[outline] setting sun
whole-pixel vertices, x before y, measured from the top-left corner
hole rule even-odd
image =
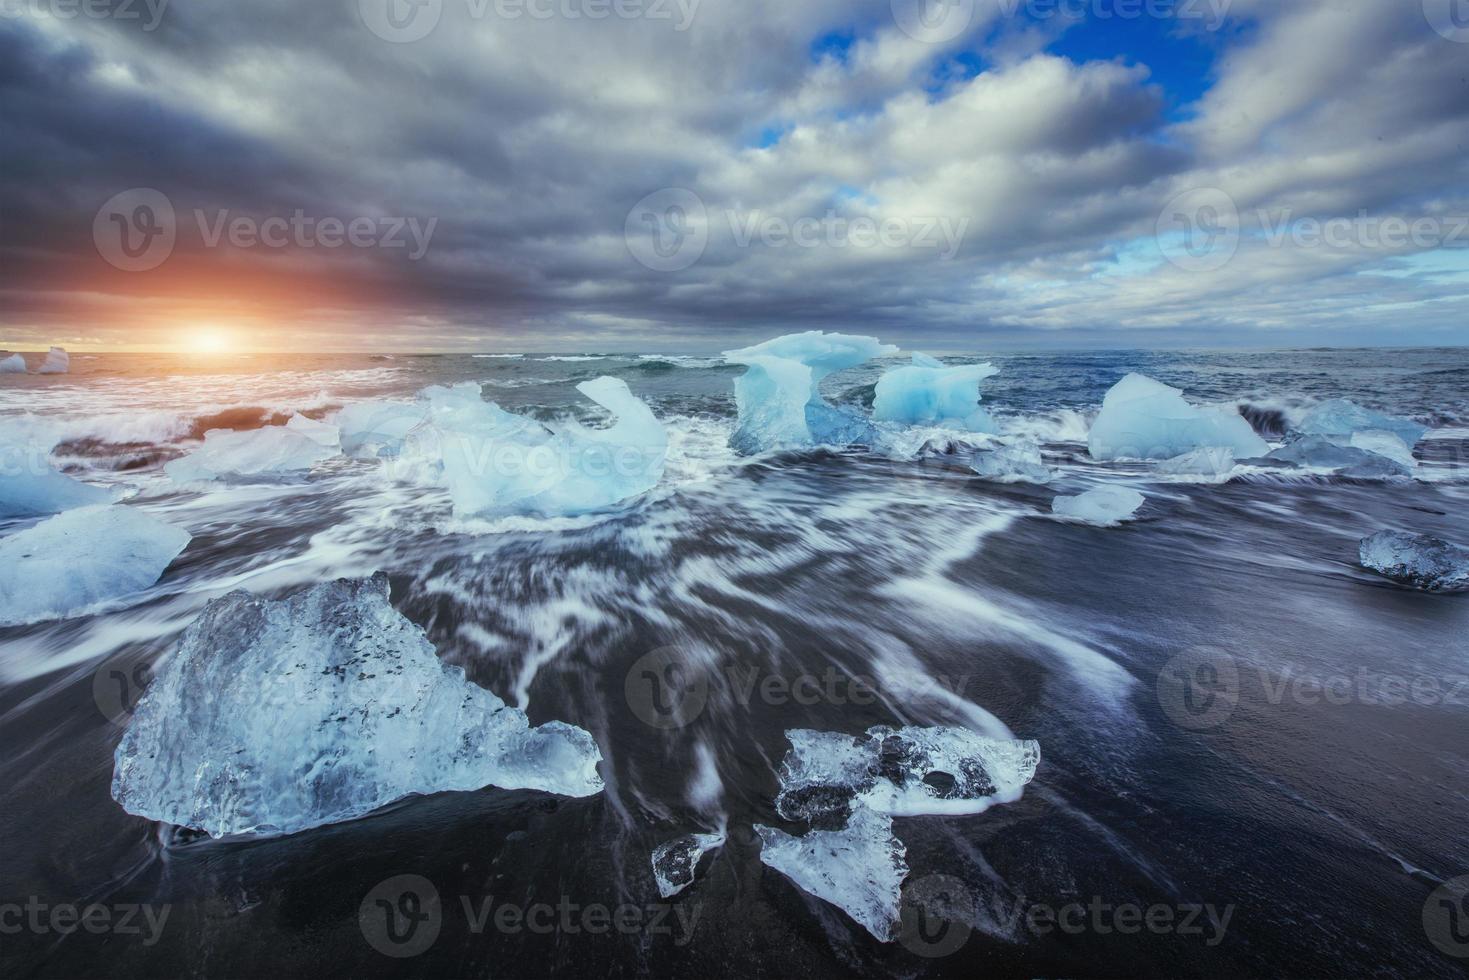
[[[222,354],[234,351],[236,347],[234,339],[228,331],[213,327],[196,327],[187,329],[180,338],[180,348],[191,352],[203,354]]]

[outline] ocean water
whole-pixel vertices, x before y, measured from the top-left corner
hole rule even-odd
[[[195,358],[75,354],[68,377],[0,376],[0,433],[42,444],[72,476],[125,488],[133,505],[190,531],[194,543],[152,590],[86,618],[0,630],[0,960],[7,976],[538,976],[543,975],[1086,976],[1462,975],[1464,963],[1434,943],[1435,889],[1469,873],[1469,598],[1408,592],[1357,567],[1357,540],[1386,527],[1469,541],[1469,349],[985,355],[1002,369],[984,399],[1006,433],[1037,438],[1062,479],[1048,487],[981,482],[955,453],[891,458],[856,449],[742,458],[729,450],[737,369],[698,355],[344,355]],[[364,819],[276,840],[204,840],[127,815],[109,798],[113,750],[149,672],[208,601],[237,588],[278,597],[326,579],[388,573],[394,606],[425,629],[442,657],[540,722],[559,719],[592,731],[603,751],[607,793],[584,801],[493,789],[408,800]],[[428,385],[479,382],[486,400],[545,419],[601,420],[574,385],[605,374],[623,378],[669,427],[673,455],[656,491],[608,513],[573,519],[456,520],[444,493],[391,481],[375,463],[333,459],[300,478],[179,489],[161,471],[213,429],[283,424],[294,411],[322,419],[357,399],[407,397]],[[861,732],[877,724],[957,725],[1039,741],[1043,763],[1021,801],[972,816],[899,818],[913,885],[938,881],[964,899],[899,943],[885,944],[760,862],[754,824],[770,824],[787,729]],[[1363,481],[1248,466],[1227,483],[1158,476],[1149,465],[1090,461],[1085,432],[1108,387],[1133,370],[1180,387],[1196,402],[1236,406],[1273,442],[1318,401],[1339,396],[1431,425],[1415,480]],[[650,726],[631,680],[648,654],[670,648],[707,683],[707,702],[680,728]],[[434,938],[410,957],[387,953],[370,920],[374,890],[403,874],[432,886]],[[158,934],[6,928],[5,903],[167,910]],[[648,859],[656,844],[724,824],[731,838],[680,896],[660,900]],[[1132,485],[1150,498],[1136,523],[1100,529],[1053,519],[1050,500],[1104,482]],[[891,360],[832,376],[825,388],[833,403],[862,405]],[[552,928],[512,927],[478,917],[500,906],[557,908]],[[1172,679],[1204,664],[1219,700],[1189,698]],[[596,929],[591,909],[624,910],[635,929]]]

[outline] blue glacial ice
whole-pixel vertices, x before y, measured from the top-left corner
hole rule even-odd
[[[147,690],[116,751],[112,795],[129,813],[203,831],[215,836],[288,834],[359,817],[413,794],[477,790],[490,785],[584,798],[602,791],[599,749],[589,732],[557,721],[531,729],[525,714],[439,660],[425,633],[390,606],[388,579],[380,574],[368,580],[328,582],[274,602],[240,591],[211,602],[188,629]]]
[[[652,854],[652,865],[655,878],[661,897],[670,898],[684,890],[693,882],[698,865],[704,855],[724,845],[727,839],[725,833],[715,834],[690,834],[675,839],[658,846]]]
[[[52,347],[47,354],[41,366],[37,369],[36,373],[42,375],[69,374],[70,360],[68,353],[64,349],[57,347]]]
[[[77,481],[58,472],[34,453],[20,447],[0,446],[0,519],[49,515],[81,507],[106,505],[116,500],[117,492]]]
[[[982,433],[996,433],[998,429],[989,414],[980,407],[982,382],[999,373],[999,369],[990,364],[947,367],[935,359],[922,354],[914,354],[914,365],[886,372],[876,386],[873,416],[876,420],[914,425],[935,425]]]
[[[1160,462],[1157,466],[1157,471],[1162,474],[1176,476],[1191,476],[1218,479],[1228,476],[1236,467],[1235,455],[1232,449],[1225,447],[1210,447],[1200,449]]]
[[[827,445],[871,444],[876,435],[872,424],[860,415],[830,406],[819,393],[820,382],[833,372],[862,364],[874,358],[896,354],[897,348],[868,337],[813,332],[783,337],[724,355],[728,363],[748,366],[748,372],[735,382],[739,422],[730,443],[735,450],[744,454]]]
[[[247,431],[212,430],[205,435],[204,446],[188,455],[165,465],[165,473],[176,482],[212,481],[225,477],[264,477],[306,472],[314,465],[341,454],[337,428],[296,414],[285,426],[269,426]]]
[[[1390,531],[1382,531],[1360,542],[1359,557],[1363,566],[1397,582],[1430,592],[1457,592],[1469,590],[1469,550],[1432,536],[1407,534]]]
[[[1003,483],[1029,483],[1045,485],[1055,479],[1058,474],[1045,465],[1040,448],[1032,443],[1020,443],[977,452],[971,462],[971,469],[985,479]]]
[[[161,522],[136,509],[120,505],[84,507],[68,511],[21,532],[0,539],[0,626],[26,624],[70,617],[100,603],[124,598],[151,587],[191,541],[189,533]]]
[[[1346,399],[1335,399],[1321,403],[1305,416],[1297,431],[1307,435],[1323,436],[1344,444],[1350,444],[1353,434],[1375,431],[1388,432],[1401,439],[1411,451],[1427,432],[1427,428],[1409,420],[1393,417],[1364,408]]]
[[[369,401],[346,405],[331,421],[339,428],[342,451],[345,455],[356,458],[367,459],[397,456],[413,430],[424,423],[428,416],[428,406],[423,403],[409,403]]]
[[[1146,496],[1131,488],[1103,486],[1077,496],[1060,496],[1053,501],[1053,512],[1059,516],[1101,526],[1112,526],[1131,519],[1146,502]]]
[[[27,365],[22,355],[18,354],[0,355],[0,374],[23,374],[27,372]]]
[[[1268,454],[1267,459],[1300,467],[1331,471],[1342,476],[1365,479],[1411,476],[1413,464],[1403,462],[1402,451],[1407,445],[1388,432],[1375,433],[1382,438],[1365,440],[1364,444],[1384,448],[1390,446],[1388,455],[1366,449],[1358,445],[1344,445],[1329,436],[1293,434],[1284,446]]]
[[[1218,408],[1202,408],[1190,405],[1179,390],[1138,374],[1130,374],[1111,389],[1105,398],[1101,412],[1092,427],[1089,440],[1091,456],[1100,460],[1128,458],[1168,460],[1202,448],[1229,448],[1238,459],[1260,457],[1269,452],[1270,446],[1255,433],[1247,420],[1236,412]]]

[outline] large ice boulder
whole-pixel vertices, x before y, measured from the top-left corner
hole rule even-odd
[[[69,373],[70,361],[68,353],[60,347],[52,347],[47,354],[41,366],[35,372],[42,375],[65,374]]]
[[[1103,526],[1112,526],[1131,519],[1146,501],[1146,497],[1138,491],[1123,487],[1103,486],[1077,496],[1059,496],[1053,502],[1053,511],[1056,515],[1078,521]]]
[[[875,387],[874,419],[909,424],[937,425],[983,433],[998,432],[993,419],[980,407],[982,383],[1000,372],[992,363],[947,367],[935,359],[922,354],[914,354],[914,365],[886,372]]]
[[[1181,391],[1139,374],[1130,374],[1111,389],[1105,398],[1101,412],[1091,429],[1089,441],[1091,455],[1100,461],[1123,458],[1168,460],[1202,448],[1229,448],[1238,459],[1264,456],[1271,448],[1239,413],[1217,408],[1202,408],[1191,405],[1185,400]]]
[[[114,502],[117,497],[116,491],[87,484],[65,476],[40,460],[39,455],[19,447],[0,446],[0,519],[48,515],[88,506],[101,506]]]
[[[728,363],[748,366],[748,372],[735,382],[739,424],[730,442],[738,452],[753,454],[767,451],[872,442],[874,431],[870,423],[857,414],[830,406],[819,393],[820,382],[833,372],[862,364],[874,358],[897,353],[897,348],[868,337],[812,332],[783,337],[724,355]]]
[[[1386,455],[1363,448],[1359,445],[1343,445],[1329,436],[1295,434],[1286,445],[1269,453],[1267,459],[1300,467],[1331,471],[1342,476],[1365,479],[1375,479],[1411,475],[1414,463],[1409,455],[1406,463],[1401,454],[1406,444],[1389,433],[1383,432],[1380,440],[1365,440],[1363,444],[1384,448],[1386,439],[1395,444]]]
[[[557,721],[531,729],[525,714],[439,660],[425,633],[390,606],[388,578],[380,574],[368,580],[328,582],[274,602],[240,591],[210,602],[157,673],[116,750],[112,795],[129,813],[206,832],[214,836],[287,834],[359,817],[412,794],[477,790],[490,785],[584,798],[602,791],[599,749],[589,732]]]
[[[25,374],[28,369],[24,358],[19,354],[8,354],[0,351],[0,374]]]
[[[285,426],[269,426],[247,431],[213,430],[206,433],[203,447],[164,466],[165,474],[179,483],[216,480],[222,477],[264,477],[305,472],[317,463],[340,455],[337,428],[295,414]]]
[[[1353,434],[1375,431],[1388,432],[1402,440],[1411,449],[1426,435],[1427,428],[1412,421],[1387,415],[1364,408],[1347,399],[1333,399],[1316,406],[1303,420],[1297,430],[1303,434],[1327,437],[1339,443],[1350,444]]]
[[[136,509],[120,505],[77,508],[0,540],[0,626],[17,625],[70,617],[95,605],[129,596],[153,586],[192,539],[187,532],[157,520]]]
[[[1382,531],[1362,541],[1359,550],[1360,561],[1363,566],[1397,582],[1430,592],[1456,592],[1469,590],[1469,550],[1432,536],[1407,534],[1390,531]]]

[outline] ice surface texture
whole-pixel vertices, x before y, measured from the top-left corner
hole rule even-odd
[[[27,372],[27,365],[21,354],[13,354],[11,355],[0,355],[0,374],[23,374]]]
[[[949,367],[926,355],[916,354],[912,366],[886,372],[875,387],[874,416],[875,420],[911,424],[940,425],[974,432],[995,433],[997,429],[993,420],[979,405],[981,398],[980,389],[982,382],[999,373],[999,369],[990,364]]]
[[[1233,450],[1226,448],[1204,448],[1158,463],[1157,472],[1168,475],[1196,476],[1218,478],[1224,477],[1234,470],[1236,464]]]
[[[4,461],[30,459],[34,456],[21,449],[0,446],[0,519],[49,515],[81,507],[107,505],[116,499],[116,492],[76,481],[46,466],[38,472],[24,472],[28,464],[7,467]]]
[[[997,482],[1047,484],[1056,477],[1056,473],[1046,466],[1039,447],[1029,442],[980,452],[975,455],[971,463],[971,469],[980,476]]]
[[[1400,459],[1352,445],[1341,445],[1330,437],[1318,435],[1297,435],[1286,445],[1268,454],[1268,459],[1303,467],[1332,470],[1343,476],[1358,478],[1379,478],[1411,475],[1412,469]],[[1393,440],[1397,446],[1406,448],[1405,444],[1389,433],[1384,432],[1379,434]],[[1382,448],[1381,443],[1367,442]]]
[[[1411,421],[1386,415],[1366,409],[1346,399],[1335,399],[1320,404],[1308,414],[1299,427],[1300,433],[1327,437],[1348,442],[1354,433],[1380,431],[1392,433],[1411,449],[1426,435],[1427,428]]]
[[[1430,592],[1456,592],[1469,590],[1469,550],[1435,537],[1383,531],[1361,541],[1360,560],[1363,566],[1395,581]]]
[[[1058,496],[1053,503],[1053,512],[1059,516],[1103,526],[1113,525],[1131,519],[1147,500],[1144,495],[1132,489],[1120,487],[1101,487],[1077,496]]]
[[[762,840],[762,862],[784,874],[807,892],[844,910],[882,942],[891,942],[897,934],[902,882],[908,873],[903,843],[893,834],[893,816],[981,813],[995,804],[1016,801],[1033,778],[1041,755],[1035,742],[994,740],[962,729],[876,727],[861,736],[799,730],[786,733],[792,746],[782,762],[776,809],[785,820],[809,822],[811,829],[799,838],[766,826],[755,827]]]
[[[42,375],[65,374],[69,373],[70,359],[68,354],[64,349],[57,347],[52,347],[49,351],[40,367],[36,373]]]
[[[829,406],[818,392],[821,380],[833,372],[859,365],[873,358],[895,354],[898,349],[868,337],[813,332],[779,338],[757,346],[724,354],[728,363],[748,366],[748,372],[735,382],[739,422],[730,443],[738,452],[750,454],[776,450],[872,442],[874,431],[870,423],[859,415]]]
[[[1130,374],[1110,390],[1090,434],[1090,452],[1094,458],[1102,460],[1126,458],[1167,460],[1204,448],[1228,448],[1239,458],[1261,457],[1269,452],[1269,445],[1254,432],[1248,421],[1236,412],[1215,408],[1201,408],[1190,405],[1180,391],[1138,374]]]
[[[203,447],[183,458],[166,464],[165,473],[176,482],[210,481],[228,476],[251,477],[304,472],[317,463],[340,454],[337,428],[297,415],[284,426],[267,426],[251,431],[212,430],[206,434]]]
[[[693,834],[677,838],[657,847],[652,854],[652,866],[660,894],[665,899],[676,895],[692,884],[697,866],[704,855],[724,845],[727,839],[724,834]]]
[[[68,617],[99,603],[125,597],[151,587],[191,541],[189,533],[161,522],[136,509],[123,506],[103,506],[74,509],[0,540],[0,626],[24,624]]]
[[[601,792],[598,747],[588,732],[556,721],[531,729],[524,712],[466,680],[462,669],[441,664],[424,632],[390,606],[388,579],[380,574],[370,579],[326,583],[275,602],[240,591],[211,602],[191,626],[148,688],[116,752],[112,795],[129,813],[222,836],[237,834],[286,834],[359,817],[410,794],[476,790],[489,785],[582,797]]]

